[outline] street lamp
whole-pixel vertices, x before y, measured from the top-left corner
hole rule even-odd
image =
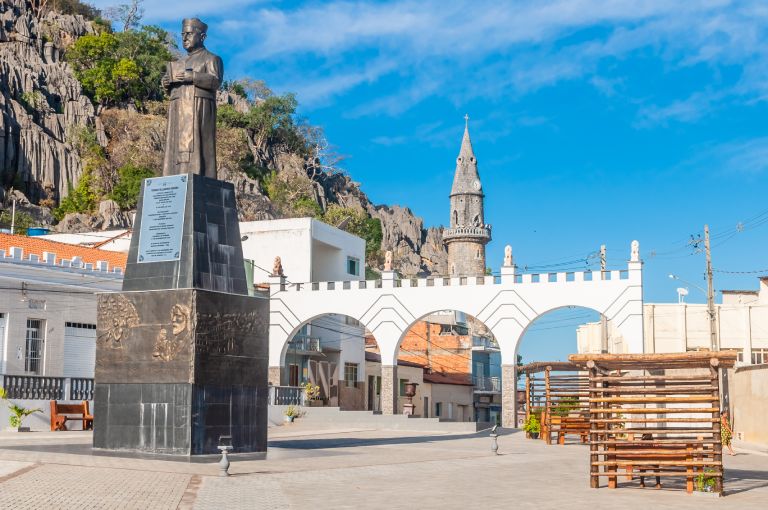
[[[681,279],[678,275],[670,274],[667,276],[671,279],[675,279],[692,286],[699,290],[707,296],[707,310],[709,317],[711,336],[711,349],[715,351],[719,350],[719,343],[717,338],[716,315],[714,304],[714,300],[711,298],[710,293],[706,291],[701,287],[688,281]]]
[[[671,280],[672,279],[678,280],[699,290],[707,296],[707,292],[701,287],[688,281],[683,279],[678,276],[673,274],[669,274],[668,276]]]

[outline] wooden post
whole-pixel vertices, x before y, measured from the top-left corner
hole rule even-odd
[[[694,489],[694,469],[690,464],[686,468],[687,477],[686,478],[686,489],[687,493],[692,493]],[[686,462],[692,462],[694,459],[693,454],[693,450],[691,445],[687,445],[686,450]]]
[[[599,488],[599,476],[595,475],[592,475],[592,471],[596,473],[600,468],[594,464],[598,461],[598,446],[596,443],[598,439],[596,423],[591,423],[590,428],[590,488]],[[597,372],[595,368],[591,366],[590,370],[589,385],[590,390],[597,389],[597,384],[595,378],[597,376]],[[597,418],[597,415],[593,413],[596,409],[596,404],[591,401],[591,399],[595,394],[591,391],[590,392],[590,401],[589,405],[590,413],[590,420]]]
[[[719,472],[719,476],[715,477],[715,492],[722,495],[724,489],[723,486],[724,470],[722,464],[722,454],[721,415],[719,405],[720,398],[719,391],[719,375],[718,371],[719,359],[713,358],[710,363],[710,374],[712,390],[712,397],[718,399],[712,404],[715,410],[712,414],[713,424],[712,430],[713,432],[714,448],[713,459],[715,466],[715,471]]]
[[[547,367],[545,371],[545,398],[546,420],[546,434],[545,441],[547,445],[551,445],[551,408],[550,385],[550,375],[551,367]]]
[[[532,403],[531,394],[531,387],[530,374],[526,372],[525,381],[526,408],[526,424],[531,416],[531,401]],[[525,437],[530,439],[530,433],[526,431]]]

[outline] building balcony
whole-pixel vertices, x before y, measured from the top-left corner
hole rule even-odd
[[[472,351],[487,351],[498,352],[499,348],[498,344],[490,338],[482,336],[472,336]]]
[[[485,225],[481,226],[466,226],[448,229],[443,230],[443,240],[446,241],[456,240],[466,238],[479,238],[486,242],[491,241],[491,225]]]
[[[289,341],[288,346],[288,352],[302,354],[322,354],[322,349],[320,339],[302,335],[298,335]]]
[[[474,390],[475,393],[501,393],[501,377],[473,376]]]

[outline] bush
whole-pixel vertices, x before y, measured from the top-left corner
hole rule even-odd
[[[131,165],[127,165],[118,169],[118,181],[113,188],[109,196],[113,200],[118,203],[121,209],[128,210],[135,208],[137,203],[143,179],[155,176],[155,173],[150,169]]]
[[[91,213],[95,208],[98,202],[98,195],[94,190],[92,186],[92,175],[88,172],[84,172],[79,181],[76,187],[68,186],[68,195],[61,202],[59,207],[53,210],[54,218],[60,221],[67,213]]]
[[[88,3],[77,0],[56,0],[50,6],[53,10],[62,14],[80,15],[89,20],[98,20],[101,15],[101,11]]]

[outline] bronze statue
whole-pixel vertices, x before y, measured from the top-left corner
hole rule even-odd
[[[163,171],[164,176],[186,173],[193,173],[216,179],[216,94],[223,78],[224,69],[221,58],[208,51],[203,44],[207,34],[207,25],[196,18],[184,20],[182,26],[182,42],[188,56],[177,61],[169,63],[165,74],[162,79],[162,83],[170,95],[166,144]]]

